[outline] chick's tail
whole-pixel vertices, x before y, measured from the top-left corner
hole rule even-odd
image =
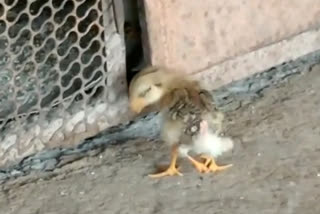
[[[233,140],[231,138],[227,137],[223,137],[219,136],[211,131],[209,128],[207,121],[205,121],[205,120],[201,122],[200,127],[200,133],[197,140],[199,142],[196,144],[206,150],[214,156],[219,156],[223,153],[232,150],[234,146]]]
[[[221,171],[231,167],[233,165],[231,164],[230,164],[222,166],[217,165],[217,164],[214,158],[222,154],[223,153],[232,149],[234,144],[231,138],[223,137],[221,137],[211,132],[208,128],[208,124],[206,121],[202,121],[200,125],[200,133],[196,143],[196,150],[200,153],[202,153],[201,157],[204,161],[204,164],[206,168],[206,172],[212,172]]]

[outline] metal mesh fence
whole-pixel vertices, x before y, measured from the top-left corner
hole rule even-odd
[[[112,55],[115,48],[106,48],[108,43],[107,37],[110,44],[122,50],[118,37],[111,37],[117,32],[112,11],[112,2],[107,0],[5,0],[0,2],[0,152],[0,156],[6,155],[0,162],[7,163],[5,159],[13,160],[43,148],[48,144],[59,141],[61,143],[67,139],[77,134],[89,131],[88,123],[97,125],[98,120],[106,122],[116,116],[115,112],[107,118],[100,118],[96,115],[105,113],[110,105],[116,101],[117,90],[125,86],[124,75],[117,77],[110,77],[107,71],[114,68],[116,72],[125,71],[120,67],[107,65],[107,60],[113,60]],[[96,132],[112,123],[93,128]],[[116,79],[118,89],[114,89]],[[122,63],[120,58],[117,63]],[[94,116],[92,112],[97,112]],[[10,147],[17,148],[12,150]],[[10,154],[6,154],[9,150]]]

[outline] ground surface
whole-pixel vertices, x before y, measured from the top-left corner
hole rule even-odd
[[[234,167],[218,174],[199,175],[185,160],[182,164],[183,177],[174,177],[157,180],[150,179],[145,175],[153,171],[155,163],[168,161],[167,151],[159,142],[147,142],[143,140],[138,140],[115,146],[109,147],[100,155],[84,158],[48,174],[30,175],[3,184],[0,193],[0,213],[7,214],[19,213],[24,214],[45,213],[74,214],[139,213],[143,214],[152,213],[192,213],[211,214],[215,213],[260,214],[272,213],[291,214],[295,213],[312,214],[320,213],[320,155],[320,69],[315,69],[311,72],[290,78],[288,82],[267,91],[264,97],[246,107],[241,108],[229,114],[227,120],[226,131],[236,139],[235,151],[219,160],[220,163],[233,163]]]

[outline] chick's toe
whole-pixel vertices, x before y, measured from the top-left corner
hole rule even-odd
[[[149,177],[154,178],[159,178],[167,176],[173,176],[177,175],[179,176],[183,176],[183,174],[179,172],[179,170],[174,166],[169,166],[169,168],[163,172],[158,173],[154,174],[150,174]]]
[[[172,176],[177,175],[182,176],[183,174],[179,172],[180,171],[176,168],[176,164],[178,155],[178,148],[177,146],[173,146],[171,150],[171,162],[169,166],[165,171],[158,173],[154,174],[150,174],[149,177],[154,178],[159,178],[167,176]]]
[[[194,166],[197,170],[197,171],[201,173],[205,173],[209,171],[209,169],[205,164],[200,162],[196,160],[190,156],[187,156],[189,160]]]
[[[232,166],[232,164],[230,164],[222,166],[217,165],[214,159],[214,158],[204,155],[202,155],[201,158],[204,159],[204,164],[207,168],[208,169],[207,172],[212,172],[221,171],[226,169]]]

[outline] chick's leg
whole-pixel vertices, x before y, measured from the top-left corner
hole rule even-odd
[[[201,173],[209,172],[208,171],[209,169],[208,168],[205,164],[200,162],[196,160],[190,156],[188,155],[187,157],[197,170],[198,171]]]
[[[196,160],[189,155],[187,155],[187,157],[189,160],[194,166],[197,170],[198,172],[203,173],[208,172],[209,169],[208,168],[206,165],[206,164],[200,162]],[[204,135],[207,134],[208,125],[207,121],[203,120],[200,124],[200,135]]]
[[[171,150],[171,162],[168,168],[168,169],[163,172],[149,175],[152,178],[158,178],[166,176],[170,176],[177,175],[182,176],[182,172],[181,174],[176,167],[176,163],[178,155],[178,146],[173,146]]]
[[[214,159],[214,158],[204,155],[203,155],[200,157],[204,159],[204,164],[207,168],[208,169],[207,172],[214,172],[224,170],[232,166],[232,164],[230,164],[222,166],[217,165]]]
[[[203,163],[206,168],[207,168],[206,172],[214,172],[223,170],[228,168],[232,166],[232,164],[227,165],[223,166],[218,166],[213,158],[205,155],[203,155],[200,157],[204,159],[204,163]],[[204,135],[207,134],[208,130],[208,125],[207,121],[202,121],[200,124],[200,134]]]

